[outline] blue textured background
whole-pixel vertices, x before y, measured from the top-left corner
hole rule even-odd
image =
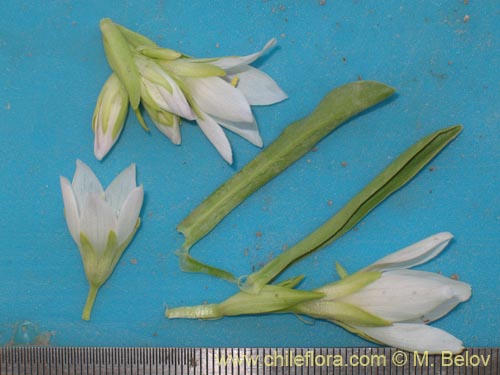
[[[288,269],[286,275],[307,274],[301,288],[318,287],[334,278],[333,261],[338,260],[350,271],[438,231],[453,231],[456,239],[440,257],[420,268],[458,277],[473,285],[473,298],[434,324],[460,337],[469,346],[499,345],[500,186],[500,6],[498,1],[331,1],[85,1],[58,0],[42,2],[3,0],[0,31],[0,344],[8,343],[17,324],[28,319],[41,332],[50,332],[52,345],[216,346],[362,346],[368,343],[325,321],[307,324],[291,315],[228,318],[215,321],[165,320],[164,307],[219,301],[233,293],[236,287],[207,276],[180,273],[174,252],[184,240],[174,226],[211,192],[261,151],[230,133],[236,164],[228,167],[194,124],[184,124],[182,146],[174,146],[154,128],[147,135],[130,114],[120,140],[103,163],[94,159],[90,121],[98,92],[110,71],[103,52],[98,23],[105,16],[146,35],[161,44],[200,57],[256,52],[270,37],[278,37],[279,46],[256,63],[290,95],[288,100],[275,106],[254,108],[265,144],[269,144],[292,121],[307,115],[330,89],[360,77],[382,81],[397,88],[397,97],[374,111],[353,120],[319,143],[315,152],[311,152],[237,208],[212,233],[193,248],[194,255],[241,275],[248,273],[319,226],[402,151],[429,132],[461,122],[465,131],[407,186],[392,196],[343,238]],[[72,177],[77,157],[89,164],[105,186],[128,164],[137,162],[138,180],[147,190],[140,230],[96,300],[91,323],[79,320],[87,289],[80,258],[65,224],[58,176]]]

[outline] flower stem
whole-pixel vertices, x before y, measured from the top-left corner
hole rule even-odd
[[[213,319],[220,318],[224,315],[219,311],[219,305],[215,304],[204,304],[206,305],[189,306],[167,309],[165,313],[166,317],[170,319],[177,318],[200,319]]]
[[[90,320],[91,313],[100,285],[98,285],[91,283],[86,302],[83,311],[82,315],[82,319],[87,321]]]

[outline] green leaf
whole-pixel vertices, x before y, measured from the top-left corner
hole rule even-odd
[[[304,155],[323,138],[339,126],[357,114],[383,101],[394,93],[394,89],[382,83],[371,81],[357,81],[342,86],[331,91],[310,115],[289,125],[278,138],[240,171],[222,185],[198,206],[176,227],[185,237],[183,252],[187,253],[193,244],[197,242],[208,233],[228,214],[245,199]]]
[[[274,259],[261,269],[247,278],[247,283],[242,287],[249,292],[257,292],[266,284],[292,263],[298,259],[333,242],[353,227],[367,214],[389,196],[407,183],[437,154],[461,132],[463,126],[455,125],[435,132],[425,137],[409,148],[395,160],[329,220],[316,230],[301,241]]]

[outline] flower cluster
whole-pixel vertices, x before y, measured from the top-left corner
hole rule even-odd
[[[250,105],[269,105],[283,100],[288,97],[268,75],[249,65],[275,45],[276,39],[270,40],[261,51],[247,56],[234,56],[218,58],[193,58],[174,50],[160,47],[149,39],[107,19],[103,19],[100,24],[106,56],[113,72],[104,85],[98,99],[92,122],[92,127],[95,133],[94,154],[99,161],[106,155],[117,140],[123,128],[129,103],[143,127],[147,129],[139,108],[140,103],[159,130],[175,144],[181,144],[181,136],[179,126],[181,118],[196,121],[202,131],[221,155],[228,163],[232,164],[232,152],[231,147],[222,127],[234,132],[258,147],[263,145]]]

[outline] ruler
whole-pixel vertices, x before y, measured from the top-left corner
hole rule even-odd
[[[469,348],[459,355],[453,355],[445,352],[440,355],[430,355],[426,353],[413,353],[391,348],[166,348],[86,347],[1,347],[0,352],[0,375],[55,374],[147,375],[153,374],[186,375],[316,375],[338,374],[353,375],[373,374],[422,375],[430,374],[435,375],[465,375],[500,375],[499,357],[500,348]]]

